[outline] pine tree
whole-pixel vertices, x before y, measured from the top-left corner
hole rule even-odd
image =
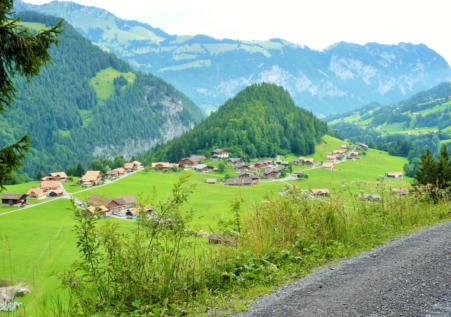
[[[83,176],[85,172],[83,167],[81,163],[80,163],[77,165],[76,172],[75,176],[81,177]]]
[[[0,113],[5,111],[10,106],[16,94],[16,90],[12,81],[14,76],[19,75],[24,76],[28,80],[39,74],[41,67],[52,61],[48,51],[52,44],[58,44],[57,36],[61,31],[62,22],[60,22],[52,28],[40,31],[36,34],[29,31],[20,26],[18,18],[11,19],[13,4],[13,0],[2,0],[0,3],[0,41],[1,45],[0,52]],[[3,185],[12,178],[12,174],[22,166],[30,147],[30,136],[27,134],[15,143],[0,150],[0,190],[4,188]]]
[[[431,152],[428,147],[426,153],[421,156],[421,162],[415,174],[415,178],[418,184],[425,185],[429,184],[434,185],[436,184],[437,176],[437,170],[436,163]]]
[[[448,151],[446,145],[443,145],[440,152],[440,156],[437,163],[437,184],[439,189],[443,189],[447,188],[451,186],[451,163]]]

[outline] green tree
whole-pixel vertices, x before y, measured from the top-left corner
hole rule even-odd
[[[13,0],[2,0],[0,3],[0,73],[0,113],[5,111],[10,106],[16,95],[16,89],[12,81],[14,76],[18,75],[23,76],[28,80],[39,74],[41,67],[52,61],[48,51],[52,44],[58,44],[57,36],[61,31],[62,23],[61,21],[53,27],[34,33],[29,31],[19,24],[19,18],[11,18],[13,6]],[[18,170],[22,166],[30,147],[30,136],[27,134],[20,139],[14,144],[7,146],[0,150],[0,190],[4,188],[3,186],[12,176],[13,172]]]
[[[222,174],[223,173],[225,172],[226,165],[222,162],[221,161],[218,165],[218,172]]]
[[[82,177],[84,175],[85,171],[81,163],[80,162],[77,166],[75,175],[74,176]]]
[[[427,148],[425,155],[424,153],[421,157],[421,162],[415,174],[415,178],[418,183],[418,184],[425,185],[430,184],[434,185],[436,183],[437,175],[436,163],[430,150],[428,149]]]
[[[44,172],[43,171],[39,171],[37,174],[36,179],[39,180],[45,176]]]

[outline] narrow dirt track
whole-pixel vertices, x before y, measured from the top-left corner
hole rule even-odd
[[[357,256],[328,267],[318,270],[296,282],[283,287],[276,292],[259,298],[249,311],[235,315],[238,316],[363,316],[451,316],[451,220],[438,225],[412,233]]]

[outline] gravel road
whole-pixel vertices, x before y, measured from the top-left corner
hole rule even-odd
[[[387,245],[383,245],[357,256],[318,270],[294,283],[284,286],[274,293],[259,298],[250,310],[236,315],[241,317],[248,316],[374,316],[451,316],[451,221],[449,221],[394,240]]]

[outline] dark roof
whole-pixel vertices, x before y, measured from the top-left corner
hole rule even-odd
[[[25,194],[20,194],[6,193],[4,194],[0,197],[0,199],[7,199],[18,200],[24,197],[25,195],[25,199],[27,195]]]

